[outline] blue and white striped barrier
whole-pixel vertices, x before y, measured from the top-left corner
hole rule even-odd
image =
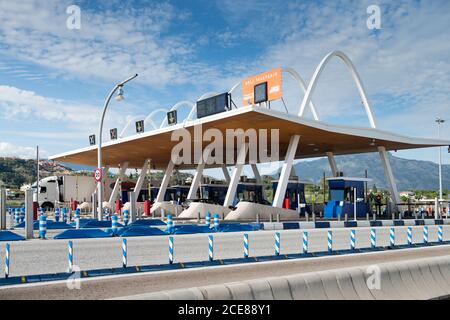
[[[44,211],[42,207],[40,207],[39,210],[39,217],[44,214]]]
[[[407,243],[408,245],[412,245],[413,241],[412,234],[412,228],[410,225],[407,229]]]
[[[114,214],[111,218],[111,227],[113,232],[116,233],[118,230],[119,225],[118,221],[118,217],[115,215]]]
[[[431,225],[436,225],[445,224],[450,225],[450,219],[446,220],[434,219],[406,219],[397,221],[389,220],[383,220],[369,221],[365,220],[353,221],[321,221],[311,222],[313,221],[305,222],[265,222],[261,223],[261,230],[280,230],[303,229],[313,229],[336,228],[382,227],[390,227],[396,225],[412,226]]]
[[[167,215],[167,227],[166,231],[169,233],[173,233],[174,231],[173,223],[173,219],[171,214]]]
[[[423,229],[423,242],[424,244],[428,244],[428,226],[424,226]]]
[[[7,278],[9,277],[10,269],[10,244],[8,243],[6,244],[5,253],[5,278]]]
[[[79,229],[80,227],[80,210],[78,207],[75,211],[74,218],[76,226],[76,229]]]
[[[54,220],[55,222],[59,222],[60,218],[60,213],[59,208],[56,208],[54,214]]]
[[[211,214],[208,212],[205,216],[205,225],[209,227],[210,227],[211,223]]]
[[[14,215],[15,223],[18,224],[20,223],[20,213],[19,208],[15,208]]]
[[[68,241],[68,272],[71,273],[73,272],[73,243],[72,241]]]
[[[124,215],[123,221],[125,226],[127,226],[129,223],[129,212],[128,210],[124,210],[123,216]]]
[[[356,246],[356,230],[352,229],[350,232],[350,246],[351,250],[355,250]]]
[[[173,238],[171,235],[169,238],[169,264],[173,264],[174,258],[173,260],[174,247],[174,243]]]
[[[26,208],[22,207],[20,209],[20,222],[23,222],[25,219],[25,209]]]
[[[370,234],[370,238],[371,246],[372,248],[376,248],[377,244],[376,243],[376,230],[375,228],[371,228]]]
[[[208,238],[208,249],[209,261],[213,261],[214,257],[213,252],[214,248],[213,247],[213,235],[209,235]]]
[[[47,225],[46,216],[47,215],[43,214],[39,217],[39,238],[44,239],[45,239],[47,230]]]
[[[67,209],[63,207],[61,210],[63,222],[66,223],[67,223]]]
[[[328,244],[328,251],[331,252],[333,251],[333,232],[330,230],[328,230],[327,236],[328,242],[327,240]]]
[[[213,223],[214,222],[213,226],[216,231],[219,230],[219,215],[217,214],[215,214],[214,217]]]
[[[276,232],[274,236],[275,238],[275,255],[280,255],[280,233],[278,232]]]
[[[127,240],[128,239],[124,238],[122,240],[122,262],[123,268],[126,268],[127,266]]]
[[[443,226],[441,225],[439,226],[438,227],[438,242],[443,242]]]
[[[391,247],[395,246],[395,228],[393,227],[391,228],[390,229],[390,238],[389,236],[390,242],[390,246],[393,246]]]
[[[308,253],[308,232],[304,231],[306,232],[303,232],[303,243],[302,241],[303,247],[303,253]]]
[[[105,208],[104,210],[104,214],[105,220],[110,220],[111,218],[111,216],[109,208]]]
[[[248,234],[244,234],[244,240],[243,244],[244,252],[244,258],[248,258],[249,256],[249,239]]]

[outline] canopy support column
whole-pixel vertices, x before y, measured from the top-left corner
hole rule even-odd
[[[326,152],[326,153],[329,163],[333,177],[337,177],[338,170],[337,166],[333,152]]]
[[[156,198],[155,201],[156,202],[163,202],[166,191],[169,184],[172,173],[174,169],[174,163],[171,158],[171,160],[169,162],[162,180],[161,185]]]
[[[238,153],[236,165],[234,168],[228,188],[224,203],[224,207],[228,207],[232,206],[234,201],[238,185],[240,178],[245,162],[248,150],[248,143],[243,143],[240,148]]]
[[[289,178],[293,165],[293,163],[299,142],[300,138],[300,134],[291,136],[284,163],[282,167],[279,180],[273,202],[272,206],[278,208],[282,208],[283,202],[286,192],[288,182]]]
[[[400,198],[395,180],[392,171],[386,150],[384,146],[379,146],[378,149],[385,174],[387,181],[389,185],[391,196],[391,198],[394,203],[394,210],[398,212],[398,205],[400,202]]]
[[[230,174],[229,174],[227,166],[224,164],[223,166],[222,164],[222,169],[225,179],[227,183],[230,183],[231,177],[230,179]]]
[[[128,169],[129,162],[125,162],[120,166],[118,176],[108,202],[110,207],[113,208],[114,208],[114,203],[118,195],[122,180],[126,170]]]
[[[205,165],[209,158],[211,153],[208,149],[205,149],[203,153],[200,156],[196,172],[194,175],[191,186],[188,193],[187,199],[190,200],[197,199],[197,192],[201,183],[203,176],[203,172],[205,168]]]
[[[257,184],[262,184],[262,179],[257,166],[256,164],[251,164],[251,167]]]
[[[135,198],[136,202],[138,198],[144,182],[145,180],[146,175],[150,167],[150,159],[146,159],[143,166],[135,187],[134,190]]]

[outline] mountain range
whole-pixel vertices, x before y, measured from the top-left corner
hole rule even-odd
[[[388,156],[397,185],[399,191],[412,190],[437,190],[439,187],[439,178],[438,164],[430,161],[412,160],[400,158],[388,153]],[[343,172],[344,176],[353,177],[365,177],[365,170],[367,170],[367,177],[373,179],[373,183],[369,183],[370,188],[374,184],[378,187],[387,188],[387,182],[385,178],[383,167],[378,153],[368,153],[364,154],[339,156],[335,157],[337,164],[338,170]],[[311,180],[318,183],[323,176],[324,171],[327,177],[331,176],[331,172],[327,157],[309,161],[299,161],[294,164],[294,168],[297,175],[302,179]],[[443,189],[450,189],[450,165],[442,165],[442,179]]]

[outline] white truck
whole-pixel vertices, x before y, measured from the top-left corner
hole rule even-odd
[[[39,193],[37,198],[36,189],[36,182],[31,186],[34,191],[34,200],[38,199],[39,206],[48,211],[53,209],[56,203],[69,203],[72,201],[77,201],[78,203],[91,202],[91,197],[97,186],[96,182],[92,176],[75,176],[66,175],[62,176],[52,176],[44,178],[39,181]],[[106,178],[104,192],[105,199],[108,199],[111,194],[114,183],[114,180],[110,178]]]

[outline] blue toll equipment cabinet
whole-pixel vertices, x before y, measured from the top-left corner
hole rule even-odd
[[[305,215],[306,212],[310,214],[311,213],[311,209],[309,205],[307,205],[305,197],[305,184],[314,184],[310,181],[294,180],[289,180],[287,185],[286,192],[283,203],[283,208],[288,209],[295,210],[299,211],[300,215]],[[272,186],[273,194],[275,194],[278,184],[278,180],[272,181]]]
[[[366,199],[365,184],[371,181],[371,179],[364,178],[342,177],[327,178],[329,189],[329,199],[325,206],[324,213],[324,218],[331,218],[344,217],[346,213],[349,219],[353,219],[354,215],[354,206],[355,202],[354,195],[354,189],[356,189],[356,217],[366,217],[366,215],[369,211],[369,204]]]

